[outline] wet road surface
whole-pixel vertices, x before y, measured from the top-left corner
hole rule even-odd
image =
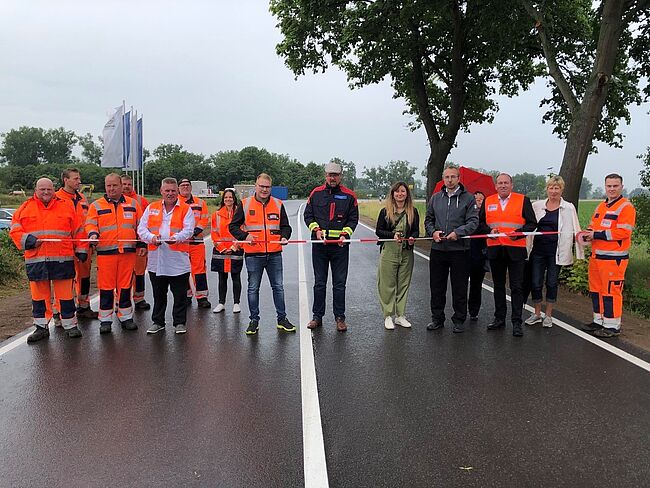
[[[451,334],[450,322],[443,331],[426,331],[429,316],[428,261],[418,256],[408,305],[412,329],[385,330],[376,295],[377,245],[352,246],[348,285],[347,334],[337,333],[329,303],[323,327],[312,335],[329,485],[334,487],[433,486],[645,486],[650,476],[650,373],[562,329],[526,328],[524,339],[512,338],[511,330],[485,331],[493,310],[492,295],[486,291],[480,319],[463,334]],[[114,326],[111,336],[98,336],[98,322],[83,323],[84,338],[69,341],[58,328],[48,340],[32,345],[22,344],[0,355],[0,486],[254,486],[291,487],[304,485],[299,336],[276,331],[270,288],[265,277],[262,286],[260,334],[253,338],[243,335],[248,321],[245,278],[240,317],[232,314],[230,294],[224,315],[192,307],[185,336],[176,336],[170,326],[162,335],[146,336],[151,313],[138,311],[140,330],[125,332]],[[289,319],[299,325],[298,246],[287,246],[284,255],[285,295]],[[309,301],[312,281],[309,247],[305,249]],[[299,202],[286,203],[296,237],[295,219]],[[216,305],[216,274],[210,273],[211,301]],[[354,237],[372,236],[371,232],[359,226]]]

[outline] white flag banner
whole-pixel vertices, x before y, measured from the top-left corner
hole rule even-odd
[[[105,125],[102,134],[104,145],[104,149],[101,162],[101,167],[122,167],[124,159],[124,131],[123,120],[124,111],[123,107],[118,107],[113,115]]]
[[[128,159],[127,168],[130,170],[138,170],[137,155],[137,112],[134,112],[132,108],[131,112],[130,131],[130,146],[128,154]]]

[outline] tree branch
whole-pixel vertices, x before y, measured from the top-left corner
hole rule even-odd
[[[550,74],[568,106],[569,110],[572,114],[579,108],[579,102],[575,94],[557,62],[557,56],[553,46],[545,31],[543,14],[536,9],[529,0],[519,0],[527,12],[535,21],[535,28],[537,31]]]

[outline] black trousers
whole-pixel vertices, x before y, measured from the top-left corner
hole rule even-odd
[[[508,276],[511,294],[511,320],[513,324],[521,324],[524,299],[524,279],[525,259],[513,258],[505,249],[501,248],[495,258],[490,258],[490,264],[493,282],[494,284],[495,320],[505,322],[507,313],[506,294],[506,276]]]
[[[218,272],[218,284],[219,304],[225,304],[226,297],[228,285],[228,275],[232,276],[233,288],[233,292],[234,304],[240,304],[241,288],[241,272],[234,273]]]
[[[454,312],[451,320],[456,324],[462,324],[467,318],[467,300],[468,282],[470,270],[470,251],[439,251],[431,249],[429,262],[430,274],[431,305],[432,321],[436,323],[443,323],[445,319],[445,312],[447,285],[448,278],[450,278],[452,290],[452,301]]]
[[[469,286],[468,310],[471,317],[478,317],[482,302],[482,285],[486,272],[485,267],[483,262],[472,261],[470,273]]]
[[[311,246],[312,248],[312,260],[314,275],[314,286],[313,288],[314,298],[312,311],[314,319],[321,320],[325,313],[326,288],[328,279],[328,274],[330,267],[332,274],[333,300],[333,312],[336,318],[345,319],[345,312],[346,284],[348,271],[349,255],[349,245],[347,244],[341,247],[335,244],[315,244]]]
[[[173,307],[172,311],[173,325],[186,324],[186,314],[187,310],[186,293],[190,272],[175,276],[156,275],[155,273],[149,272],[152,288],[154,300],[152,318],[153,322],[160,325],[165,325],[165,317],[167,305],[168,289],[171,289],[173,297]]]

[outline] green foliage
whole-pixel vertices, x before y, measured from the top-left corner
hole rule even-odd
[[[11,166],[0,167],[0,188],[4,193],[14,188],[21,188],[28,192],[33,190],[36,180],[41,177],[45,176],[51,178],[57,188],[62,185],[60,178],[62,171],[68,167],[73,166],[80,170],[81,177],[83,183],[95,185],[96,191],[102,191],[104,187],[104,179],[105,175],[116,170],[115,168],[101,168],[95,164],[87,163],[81,163],[72,165],[68,163],[58,164],[28,165],[23,167]]]
[[[77,137],[74,132],[61,128],[45,130],[41,128],[23,126],[3,134],[3,143],[0,149],[0,159],[7,165],[21,167],[46,163],[64,163],[70,160],[73,148],[77,142]]]
[[[384,166],[365,168],[362,173],[365,179],[364,183],[374,195],[385,195],[393,184],[399,181],[403,181],[410,185],[415,184],[414,176],[417,170],[414,166],[411,166],[409,162],[400,160],[396,161],[391,161]]]
[[[589,294],[588,268],[589,258],[588,256],[583,260],[576,260],[573,265],[563,267],[560,276],[560,280],[573,292],[584,294]]]
[[[430,0],[381,0],[370,2],[317,2],[309,0],[271,0],[270,10],[278,19],[283,38],[276,50],[295,75],[324,71],[332,64],[345,71],[351,87],[359,87],[389,79],[394,89],[394,97],[404,99],[413,118],[412,129],[424,125],[432,152],[428,164],[428,184],[432,185],[440,178],[444,163],[455,142],[459,130],[468,130],[472,123],[491,122],[498,107],[493,97],[497,85],[501,93],[511,96],[531,83],[538,70],[532,61],[526,16],[516,5],[516,0],[490,0],[482,2]]]
[[[580,200],[581,199],[586,199],[590,198],[591,195],[591,191],[593,186],[589,179],[583,176],[582,181],[580,188],[579,195]]]
[[[636,223],[635,234],[643,238],[646,242],[650,242],[650,195],[646,194],[639,194],[631,199],[636,209]],[[642,160],[644,167],[640,172],[640,176],[641,184],[646,188],[650,187],[650,147],[648,147],[645,154],[639,156],[638,158]]]
[[[518,192],[526,195],[533,200],[544,198],[546,196],[545,187],[546,178],[542,175],[536,175],[525,172],[524,173],[513,175],[514,190]]]
[[[0,285],[4,286],[20,277],[24,274],[24,264],[21,253],[17,249],[6,230],[0,231]]]
[[[103,144],[101,140],[99,144],[95,142],[92,134],[88,133],[78,137],[78,143],[82,149],[81,153],[83,162],[93,164],[100,165],[103,151]]]

